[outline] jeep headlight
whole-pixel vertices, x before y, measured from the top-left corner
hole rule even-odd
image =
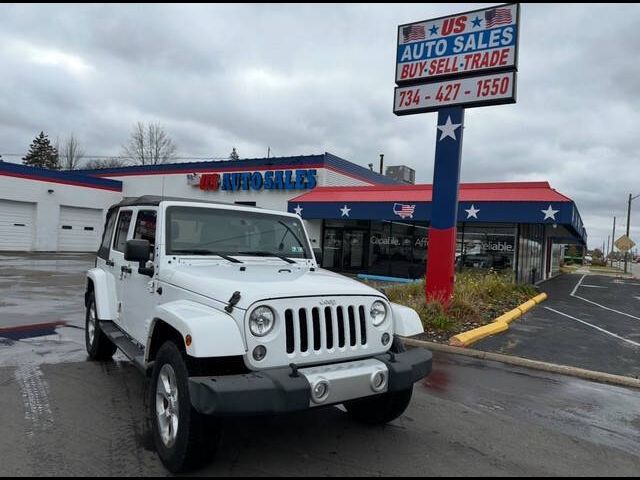
[[[249,326],[252,334],[257,337],[263,337],[271,332],[275,324],[275,316],[273,310],[267,306],[257,306],[251,313],[249,319]]]
[[[385,322],[387,315],[387,309],[384,303],[380,300],[376,300],[371,306],[370,313],[374,326],[377,327],[381,326]]]

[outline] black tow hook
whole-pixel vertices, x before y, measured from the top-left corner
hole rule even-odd
[[[298,378],[300,376],[298,371],[298,367],[293,363],[292,363],[288,365],[290,367],[292,371],[290,375],[290,377],[294,378]]]
[[[229,300],[227,306],[225,306],[225,311],[229,313],[232,313],[234,306],[240,301],[241,295],[239,291],[235,291],[232,296]]]

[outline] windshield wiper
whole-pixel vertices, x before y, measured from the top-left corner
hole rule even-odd
[[[267,257],[269,256],[278,258],[290,264],[295,264],[295,261],[283,255],[277,253],[265,251],[244,251],[236,253],[239,255],[258,256],[263,257]]]
[[[171,252],[175,254],[198,255],[215,255],[220,257],[230,262],[235,263],[245,263],[240,260],[224,254],[214,251],[206,249],[178,249]]]

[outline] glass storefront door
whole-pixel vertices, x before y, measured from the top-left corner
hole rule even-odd
[[[366,265],[365,256],[367,252],[365,247],[368,245],[368,231],[361,229],[337,228],[325,228],[324,232],[323,253],[323,260],[322,264],[323,268],[334,269],[338,271],[355,271],[362,272]]]
[[[359,230],[345,230],[344,233],[342,267],[345,270],[351,270],[356,269],[361,271],[365,263],[365,241],[367,236],[367,232]]]
[[[327,269],[338,270],[338,271],[342,269],[342,256],[343,235],[344,231],[342,229],[334,228],[325,228],[323,244],[323,250],[322,267]]]

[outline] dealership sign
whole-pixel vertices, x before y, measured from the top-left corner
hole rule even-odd
[[[395,115],[403,115],[435,111],[446,106],[459,106],[467,108],[475,106],[484,106],[515,102],[515,72],[507,72],[453,80],[412,86],[395,87],[394,111]]]
[[[396,59],[396,82],[398,86],[395,90],[393,111],[397,116],[435,111],[441,108],[457,106],[466,108],[511,103],[516,102],[516,80],[519,14],[519,4],[506,4],[495,7],[424,21],[399,26]]]
[[[517,61],[518,29],[518,21],[519,13],[518,4],[509,4],[425,21],[398,26],[396,81],[398,85],[421,82],[457,75],[468,75],[495,70],[515,69]]]
[[[454,271],[459,183],[465,108],[511,103],[516,102],[516,90],[519,31],[519,4],[512,3],[406,24],[398,26],[395,59],[395,83],[393,112],[398,116],[438,111],[432,204],[433,213],[429,233],[431,240],[426,267],[426,297],[430,299],[444,299],[447,304],[453,295]],[[394,213],[402,218],[411,217],[402,204],[395,204]]]
[[[187,175],[187,183],[207,191],[246,191],[251,190],[255,191],[268,190],[309,190],[315,188],[317,184],[317,169],[300,169],[298,170],[286,170],[243,172],[223,173],[191,174]]]

